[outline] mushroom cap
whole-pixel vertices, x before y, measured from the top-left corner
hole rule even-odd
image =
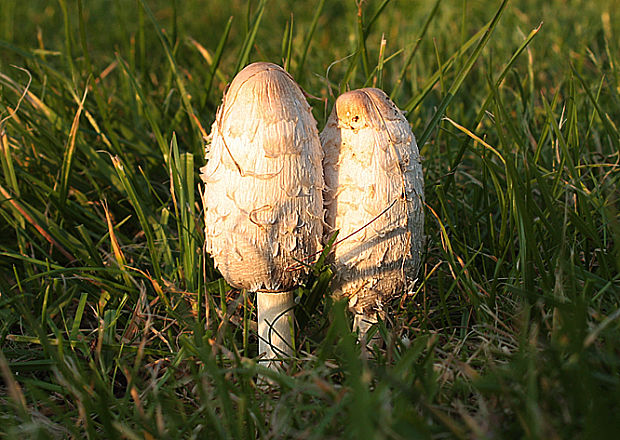
[[[272,63],[254,63],[243,69],[232,81],[217,112],[211,131],[212,141],[206,156],[207,164],[201,171],[204,183],[203,202],[205,210],[205,227],[206,249],[214,259],[215,264],[230,285],[255,291],[285,291],[294,288],[305,276],[307,272],[285,270],[297,261],[316,252],[319,246],[323,225],[323,205],[322,192],[324,185],[322,166],[323,155],[314,118],[300,87],[284,69]]]
[[[321,136],[324,153],[325,195],[327,235],[338,229],[340,237],[352,236],[335,245],[333,250],[335,271],[333,286],[336,294],[348,297],[350,306],[355,312],[369,316],[381,311],[384,303],[404,294],[411,288],[419,268],[423,243],[424,193],[421,160],[413,133],[403,114],[382,90],[374,88],[365,88],[345,93],[338,98]]]

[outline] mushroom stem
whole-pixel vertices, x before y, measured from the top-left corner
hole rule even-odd
[[[268,368],[276,368],[277,363],[272,360],[284,357],[289,357],[293,355],[293,329],[294,315],[293,311],[294,303],[293,291],[276,293],[266,292],[257,292],[258,325],[259,347],[259,354],[264,354],[262,360],[269,361]]]
[[[367,314],[354,313],[353,330],[359,330],[359,340],[362,346],[362,352],[364,356],[368,356],[367,349],[375,345],[380,347],[382,340],[379,332],[376,332],[371,339],[368,339],[368,333],[371,327],[378,322],[377,313]]]

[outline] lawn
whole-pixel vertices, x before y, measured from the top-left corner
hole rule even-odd
[[[463,438],[614,438],[620,430],[620,6],[618,0],[482,1],[330,0],[294,1],[102,0],[0,1],[0,433],[1,438],[223,438],[353,438],[358,439]],[[406,114],[424,157],[426,241],[416,290],[393,302],[389,319],[375,327],[384,344],[367,359],[362,356],[345,305],[329,297],[330,266],[317,263],[310,281],[298,289],[296,352],[285,373],[268,370],[257,362],[255,296],[229,288],[205,253],[199,170],[203,166],[209,131],[227,85],[238,71],[252,61],[270,61],[284,66],[305,90],[321,131],[339,93],[366,86],[381,87]]]

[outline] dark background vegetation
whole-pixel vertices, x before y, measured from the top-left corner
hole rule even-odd
[[[68,1],[0,0],[0,360],[0,436],[16,438],[612,438],[620,429],[620,223],[618,214],[620,90],[618,1],[371,1]],[[328,294],[329,268],[319,266],[307,286],[300,288],[300,327],[296,355],[285,374],[265,371],[256,361],[253,296],[227,288],[201,249],[203,234],[197,170],[204,164],[204,141],[226,85],[240,68],[253,60],[284,64],[310,96],[320,131],[336,97],[344,90],[373,85],[383,88],[406,113],[420,144],[426,181],[426,250],[417,288],[392,305],[392,318],[377,329],[385,343],[369,360],[362,359],[343,304],[332,303]],[[256,382],[259,371],[271,378],[270,386]]]

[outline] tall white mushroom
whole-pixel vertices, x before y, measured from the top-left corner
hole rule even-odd
[[[307,274],[304,270],[291,271],[286,269],[303,258],[316,252],[320,245],[323,227],[323,191],[322,152],[315,120],[300,87],[284,69],[274,64],[261,62],[248,65],[232,81],[217,112],[212,128],[210,148],[206,155],[207,165],[203,168],[206,250],[210,253],[223,276],[231,286],[257,292],[259,353],[265,353],[264,359],[271,360],[292,354],[293,309],[294,303],[292,291]]]
[[[336,295],[348,297],[350,310],[354,313],[354,326],[359,329],[362,340],[366,340],[366,333],[379,316],[384,317],[387,302],[406,293],[412,286],[419,268],[423,243],[424,199],[421,160],[414,136],[405,117],[383,91],[375,88],[366,88],[345,93],[338,98],[321,136],[324,151],[325,203],[327,210],[327,224],[334,230],[340,230],[339,239],[345,238],[334,246],[335,277],[332,284]]]

